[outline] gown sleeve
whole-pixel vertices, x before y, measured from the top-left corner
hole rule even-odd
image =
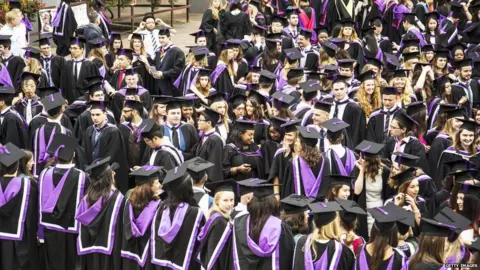
[[[440,159],[441,156],[443,151],[448,148],[451,144],[449,140],[441,138],[436,138],[433,142],[431,146],[430,150],[428,153],[428,160],[429,170],[431,178],[435,180],[435,184],[437,187],[441,187],[441,183],[440,182],[436,182],[438,170],[437,169],[437,164]]]
[[[231,146],[230,145],[226,145],[224,148],[223,167],[223,173],[224,179],[227,179],[232,177],[233,176],[231,173],[231,168],[235,166],[232,163],[232,159],[235,154],[236,154],[236,150]]]
[[[213,30],[215,27],[215,25],[211,24],[212,20],[213,22],[212,11],[211,9],[207,9],[204,13],[202,18],[201,27],[205,32],[209,33],[213,32]]]
[[[280,238],[280,244],[280,269],[292,269],[292,259],[294,255],[295,245],[293,234],[290,227],[287,223],[283,222],[282,223],[282,230]]]

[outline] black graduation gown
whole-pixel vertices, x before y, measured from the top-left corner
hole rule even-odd
[[[206,222],[205,226],[200,230],[198,238],[200,242],[199,251],[199,256],[201,264],[204,269],[214,269],[223,270],[232,268],[232,256],[231,252],[232,246],[232,238],[231,234],[232,230],[232,224],[218,212],[212,212],[212,214]]]
[[[94,144],[95,128],[92,124],[83,134],[82,145],[86,154],[87,164],[91,164],[95,158],[105,158],[111,156],[110,165],[115,162],[119,164],[120,166],[115,175],[115,182],[119,190],[124,194],[125,194],[128,189],[128,175],[129,169],[126,157],[126,151],[124,143],[124,140],[120,131],[116,126],[106,123],[104,127],[100,131],[101,133],[95,145]]]
[[[195,127],[186,123],[182,122],[177,126],[178,142],[179,144],[177,148],[181,150],[186,160],[188,160],[194,157],[192,153],[192,149],[197,142],[199,141],[199,137]],[[168,125],[164,124],[163,126],[164,136],[168,137],[173,144],[174,140],[172,138],[172,131]]]
[[[116,189],[110,196],[107,202],[105,202],[101,209],[97,210],[91,205],[89,209],[86,200],[85,196],[82,203],[79,207],[79,213],[76,217],[81,223],[79,232],[77,250],[80,262],[80,269],[84,270],[97,269],[121,269],[121,259],[120,254],[122,239],[122,232],[123,226],[122,221],[123,211],[123,207],[125,203],[123,195]]]
[[[143,165],[142,161],[143,155],[147,146],[142,138],[138,139],[138,133],[134,133],[132,125],[130,122],[124,122],[117,126],[121,133],[124,140],[124,144],[126,147],[126,154],[129,168],[133,168],[135,166],[141,166]]]
[[[115,70],[111,77],[110,76],[109,83],[114,89],[118,90],[122,88],[126,87],[125,75],[123,78],[120,84],[120,87],[118,87],[119,83],[119,79],[120,73],[122,70]]]
[[[416,270],[437,270],[442,268],[443,266],[443,264],[438,264],[427,262],[420,262],[413,268],[411,269]]]
[[[396,21],[393,19],[395,7],[399,4],[392,2],[392,5],[387,5],[384,15],[384,21],[390,23],[386,23],[383,28],[382,35],[384,35],[388,37],[391,41],[397,43],[395,44],[400,44],[401,38],[401,34],[400,34],[398,29],[391,24]]]
[[[20,114],[13,109],[9,108],[4,114],[0,115],[0,144],[4,145],[10,142],[22,149],[27,149],[28,145],[27,136],[27,125],[24,119],[20,115]]]
[[[473,156],[461,151],[456,150],[453,146],[451,146],[444,150],[439,159],[437,165],[437,172],[436,176],[435,183],[441,183],[444,178],[447,174],[451,172],[450,166],[446,165],[445,162],[465,159],[471,162],[475,165],[475,168],[480,168],[480,152]],[[474,179],[479,179],[480,175],[480,171],[476,171],[478,172],[474,175]]]
[[[378,109],[371,113],[368,122],[367,126],[366,137],[365,139],[373,142],[380,143],[384,143],[386,139],[384,131],[385,129],[385,118],[386,114],[382,109]],[[398,108],[389,113],[393,118],[393,114],[399,110]],[[404,109],[399,109],[402,110]]]
[[[180,150],[177,149],[171,145],[163,145],[159,147],[148,151],[150,153],[148,163],[149,165],[158,166],[164,167],[164,169],[169,170],[179,166],[184,162],[183,156]]]
[[[126,88],[122,88],[113,95],[112,102],[110,106],[110,110],[111,110],[114,116],[116,122],[120,122],[122,111],[124,107],[125,98],[126,94]],[[137,94],[135,95],[138,95],[144,107],[148,112],[151,111],[152,105],[152,99],[150,94],[148,90],[141,86],[137,86]]]
[[[26,65],[24,59],[18,56],[14,56],[13,53],[11,56],[6,59],[2,58],[2,63],[6,66],[12,82],[13,86],[16,88],[20,86],[20,82],[21,76]]]
[[[219,181],[223,180],[223,166],[222,168],[223,160],[223,153],[224,143],[222,139],[218,133],[214,132],[208,135],[203,135],[200,139],[198,143],[194,146],[192,151],[195,155],[213,163],[216,164],[207,170],[207,175],[211,181]]]
[[[273,233],[264,236],[270,240],[264,239],[269,245],[274,245],[272,253],[268,254],[264,247],[259,246],[247,233],[249,230],[247,227],[250,221],[250,214],[244,214],[246,215],[236,216],[233,228],[233,262],[235,265],[235,269],[256,269],[260,270],[275,269],[292,269],[292,259],[294,252],[294,248],[295,244],[292,232],[290,226],[286,223],[272,216],[267,221],[270,227],[273,227],[273,221],[279,225],[275,230],[276,234],[280,234],[277,244],[270,238],[274,237]],[[265,253],[266,257],[257,256],[251,249],[250,245],[255,245]]]
[[[453,84],[452,85],[452,103],[454,104],[458,104],[458,102],[463,96],[467,96],[468,99],[468,97],[467,92],[468,94],[468,87],[464,86],[458,82]],[[474,79],[472,79],[468,85],[470,87],[471,91],[471,99],[472,97],[474,103],[476,102],[480,102],[480,87],[478,82]],[[470,108],[472,107],[472,101],[468,100],[467,102],[463,104],[463,107],[467,108],[469,115],[472,115],[472,112]]]
[[[253,178],[258,178],[262,179],[265,175],[263,159],[260,150],[256,144],[252,143],[245,148],[240,149],[233,144],[227,144],[224,148],[223,169],[223,173],[224,179],[233,179],[237,181]],[[231,168],[234,167],[240,166],[243,164],[249,164],[251,169],[252,170],[248,173],[243,174],[238,172],[235,176],[231,174]]]
[[[40,225],[43,226],[45,264],[46,270],[55,269],[75,269],[77,257],[76,243],[79,227],[79,223],[74,218],[77,212],[77,208],[80,202],[84,192],[85,180],[85,173],[73,167],[68,168],[58,167],[50,167],[41,172],[39,179],[39,200]],[[52,173],[52,182],[54,187],[58,187],[62,178],[66,178],[52,213],[44,212],[50,204],[49,201],[53,196],[46,197],[45,190],[48,189],[50,181],[47,181],[49,173]]]
[[[13,106],[13,107],[17,113],[18,112],[23,119],[26,119],[28,103],[28,100],[25,98],[20,101]],[[40,104],[39,99],[36,95],[31,101],[31,110],[32,118],[41,113],[43,109],[43,107],[41,103]]]
[[[60,21],[57,27],[54,27],[53,32],[53,38],[54,42],[57,46],[56,53],[61,56],[64,57],[70,54],[69,50],[71,41],[70,42],[70,37],[72,37],[77,28],[77,23],[72,9],[69,5],[70,1],[62,1],[57,8],[56,12],[60,17]]]
[[[28,127],[28,142],[32,142],[36,129],[37,129],[44,124],[48,122],[48,116],[43,113],[45,112],[42,112],[34,117],[30,123]],[[61,125],[68,129],[69,130],[73,130],[73,125],[72,127],[71,122],[67,115],[63,114],[61,119],[60,121]],[[29,148],[31,145],[31,143],[29,143]]]
[[[155,80],[152,76],[147,70],[145,63],[139,60],[134,60],[136,61],[132,62],[132,66],[139,75],[141,82],[138,83],[146,89],[151,89],[153,90],[155,86]]]
[[[330,171],[331,174],[342,175],[353,176],[355,171],[355,167],[356,157],[354,152],[346,147],[344,147],[346,151],[342,157],[339,157],[337,153],[331,149],[327,149],[326,156],[329,160],[330,166],[331,164]]]
[[[432,213],[431,216],[436,216],[442,208],[440,207],[441,205],[442,204],[448,201],[451,195],[449,191],[444,189],[442,189],[436,193],[434,194],[436,195],[432,196],[431,203],[428,209],[429,213]]]
[[[428,163],[430,170],[429,169],[432,179],[438,179],[436,174],[437,174],[437,164],[444,150],[445,150],[452,145],[452,140],[447,134],[442,132],[437,135],[433,141],[431,145],[430,151],[429,151],[427,156],[428,158]],[[435,183],[437,187],[441,187],[441,182],[435,182]]]
[[[188,65],[182,71],[182,72],[175,82],[176,85],[181,94],[184,95],[190,92],[191,84],[195,85],[196,83],[196,78],[198,74],[198,69],[190,65]]]
[[[279,180],[279,183],[283,185],[283,183],[285,175],[285,169],[288,163],[291,163],[292,154],[291,153],[286,156],[285,155],[285,148],[281,148],[276,151],[276,152],[273,159],[271,168],[270,169],[268,178],[267,178],[269,182],[273,181],[273,180],[276,176]],[[281,192],[281,199],[289,195],[286,195]]]
[[[185,55],[183,51],[179,48],[171,45],[162,57],[161,50],[156,52],[155,61],[155,66],[157,71],[163,72],[163,78],[159,79],[155,79],[155,88],[149,89],[152,94],[159,95],[180,96],[184,93],[180,93],[180,91],[173,86],[173,84],[180,74],[183,69],[185,65]]]
[[[342,270],[353,269],[355,257],[350,248],[335,240],[330,240],[326,243],[322,243],[315,241],[312,243],[308,236],[302,236],[296,243],[295,251],[293,261],[293,269],[298,270],[305,269],[305,249],[310,248],[309,252],[312,260],[311,265],[313,264],[313,269],[323,269],[315,264],[320,264],[320,259],[323,255],[324,257],[327,268],[324,269],[334,269]],[[315,245],[316,255],[315,256],[311,245]],[[311,243],[306,247],[307,240]],[[323,253],[327,252],[327,254]]]
[[[254,127],[254,142],[257,144],[261,144],[261,143],[269,138],[268,132],[270,124],[270,122],[264,119],[263,120],[256,123]]]
[[[93,125],[93,122],[91,118],[91,114],[90,109],[85,107],[85,110],[78,117],[73,130],[76,138],[79,138],[79,142],[81,145],[82,139],[82,135],[85,131],[89,127]],[[116,122],[113,113],[109,110],[107,108],[107,115],[108,123],[114,124],[115,126]]]
[[[207,42],[207,47],[212,51],[216,50],[216,40],[217,34],[216,36],[213,30],[213,29],[217,29],[218,33],[220,33],[219,30],[219,19],[215,20],[212,15],[212,11],[211,9],[207,9],[204,13],[202,19],[201,26],[200,24],[200,29],[204,30],[206,32]],[[224,11],[219,12],[223,14]]]
[[[281,149],[281,143],[274,141],[269,139],[262,142],[260,148],[261,154],[263,158],[264,164],[264,173],[267,178],[270,172],[275,154],[280,147]],[[263,179],[265,178],[260,178]]]
[[[78,75],[78,78],[75,85],[74,74],[74,60],[69,60],[65,62],[61,78],[60,85],[62,92],[63,97],[70,103],[72,103],[80,97],[85,95],[87,83],[85,78],[92,76],[99,76],[100,73],[96,65],[92,62],[84,59],[81,65],[80,71]]]
[[[418,161],[417,161],[416,165],[422,169],[425,173],[429,175],[429,168],[426,155],[425,146],[417,139],[411,136],[409,140],[405,145],[403,153],[414,155],[419,157]],[[391,160],[392,155],[395,151],[396,137],[389,137],[386,142],[385,147],[383,151],[384,153],[383,158]]]
[[[357,61],[357,65],[355,67],[355,74],[361,74],[365,63],[364,56],[364,51],[360,41],[354,41],[349,44],[349,48],[347,50],[351,58]],[[337,1],[341,1],[343,0],[339,0]]]
[[[152,223],[154,235],[151,235],[152,261],[156,269],[200,269],[200,265],[196,259],[198,247],[197,235],[201,227],[204,223],[204,215],[198,206],[192,206],[185,203],[180,203],[175,210],[167,208],[164,211],[164,206],[161,206],[157,212]],[[171,229],[170,223],[175,224],[181,224],[180,228],[176,229]],[[159,228],[166,225],[165,230]],[[178,215],[176,220],[171,218]],[[175,213],[170,213],[170,211],[175,211]]]
[[[221,32],[225,39],[225,40],[234,39],[238,39],[243,40],[245,35],[250,35],[252,27],[249,16],[245,12],[241,12],[237,15],[233,15],[229,12],[225,12],[224,16],[221,19]]]
[[[352,139],[352,142],[355,146],[359,144],[364,140],[366,132],[366,117],[365,113],[357,103],[353,102],[349,102],[345,107],[343,115],[342,120],[351,125],[346,129]]]
[[[381,262],[379,269],[402,269],[403,266],[405,262],[405,260],[403,256],[398,250],[392,248],[393,252],[393,258],[391,257]],[[369,261],[371,260],[371,255],[367,252],[365,244],[360,250],[358,255],[355,261],[355,265],[354,269],[363,270],[368,270],[370,265]],[[392,268],[388,268],[389,264],[391,259],[393,259],[393,260],[391,267]]]
[[[390,197],[396,192],[392,189],[388,183],[388,181],[390,174],[390,168],[382,164],[382,188],[381,197],[383,201],[384,201]],[[358,225],[356,231],[357,234],[362,237],[368,242],[369,236],[367,220],[367,215],[357,215]],[[363,187],[364,187],[359,195],[354,195],[354,199],[359,205],[363,209],[367,209],[366,200],[366,178],[364,177]]]
[[[63,71],[63,68],[66,60],[62,57],[54,54],[49,58],[47,58],[40,57],[40,61],[44,69],[46,70],[46,67],[45,62],[49,59],[50,59],[50,65],[49,67],[50,75],[52,79],[53,85],[59,88],[60,88],[61,76],[61,71]]]
[[[323,201],[330,186],[331,182],[328,176],[330,175],[330,167],[329,160],[324,158],[320,159],[318,163],[312,168],[307,165],[301,165],[300,155],[293,158],[287,165],[285,169],[283,182],[281,188],[281,194],[286,197],[292,194],[304,195],[308,197],[314,198],[318,201]],[[308,178],[311,188],[309,192],[312,194],[305,194],[305,188]],[[313,179],[311,178],[311,174],[313,174]],[[318,189],[316,193],[314,190]],[[323,170],[321,170],[323,166]]]
[[[213,86],[216,90],[222,93],[226,93],[230,96],[231,96],[233,91],[234,91],[234,87],[233,83],[232,78],[229,73],[227,67],[224,67],[224,64],[221,65],[217,65],[217,67],[214,72],[222,68],[224,68],[215,80],[214,74],[212,74],[211,78]]]
[[[38,269],[38,252],[37,239],[38,217],[37,213],[38,209],[38,188],[34,181],[28,178],[14,177],[2,177],[0,180],[0,186],[5,192],[9,185],[18,187],[18,193],[14,194],[0,194],[0,196],[5,196],[6,201],[0,208],[0,269],[20,269],[31,270]]]

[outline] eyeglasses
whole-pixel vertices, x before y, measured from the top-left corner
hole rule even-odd
[[[395,127],[391,125],[390,128],[393,129],[402,129],[399,127]]]

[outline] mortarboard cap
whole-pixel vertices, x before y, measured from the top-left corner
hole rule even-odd
[[[468,160],[462,158],[458,158],[450,161],[446,161],[442,163],[446,165],[449,167],[449,171],[453,172],[465,170],[472,169],[476,167],[474,163]]]
[[[211,73],[211,70],[209,69],[202,68],[200,69],[199,70],[198,76],[201,77],[209,77]]]
[[[419,52],[411,52],[407,53],[403,53],[402,55],[405,62],[413,59],[417,59],[417,61],[420,57],[420,56]]]
[[[375,72],[371,70],[367,71],[363,73],[358,76],[358,80],[361,82],[364,82],[368,80],[374,80],[375,78]]]
[[[424,102],[420,102],[420,101],[418,102],[413,102],[408,105],[406,109],[407,114],[411,116],[412,115],[416,113],[420,112],[427,109],[427,108]]]
[[[216,102],[218,102],[225,101],[226,97],[226,93],[219,92],[215,90],[211,91],[210,91],[208,96],[207,97],[207,98],[210,102],[210,104]]]
[[[304,28],[300,28],[299,34],[304,36],[305,38],[309,39],[313,36],[314,32],[312,30]]]
[[[350,200],[344,200],[339,198],[335,198],[335,201],[340,204],[341,208],[344,211],[340,212],[340,217],[342,221],[348,224],[349,224],[355,221],[357,217],[357,215],[367,215],[367,212],[354,201]]]
[[[340,49],[344,50],[347,43],[348,42],[344,39],[340,38],[331,38],[330,41],[331,42],[334,44]]]
[[[418,126],[418,123],[414,120],[408,115],[405,112],[401,111],[397,111],[394,115],[394,120],[398,121],[399,122],[408,129],[411,130],[413,126]]]
[[[253,121],[240,119],[236,121],[234,127],[239,130],[242,131],[250,130],[254,130],[254,127],[256,123],[257,122]]]
[[[367,61],[367,64],[370,64],[378,68],[379,70],[382,66],[382,62],[379,59],[371,57],[366,57]]]
[[[459,108],[455,109],[442,111],[446,114],[447,119],[456,118],[460,118],[465,119],[466,112],[464,108]]]
[[[460,126],[460,129],[465,129],[474,132],[476,132],[477,128],[480,125],[474,121],[467,119],[459,119],[459,120],[464,123]]]
[[[396,222],[403,218],[400,211],[396,208],[389,207],[387,203],[387,205],[380,207],[371,208],[367,209],[367,212],[371,214],[375,220],[374,225],[379,231],[387,231],[393,228],[396,224]]]
[[[334,105],[331,103],[330,103],[322,101],[316,101],[314,105],[314,109],[323,110],[321,111],[329,112],[331,111],[331,107]]]
[[[331,201],[327,202],[318,202],[310,203],[308,206],[314,214],[318,214],[323,218],[319,219],[314,219],[316,226],[324,226],[329,224],[334,221],[337,216],[337,211],[341,211],[343,210],[339,203],[338,203],[334,201]]]
[[[173,98],[172,96],[160,95],[152,95],[153,103],[156,104],[167,104],[169,102],[173,100]]]
[[[204,117],[208,118],[207,121],[211,121],[213,123],[211,124],[215,124],[219,121],[220,117],[220,113],[218,111],[214,110],[209,107],[203,107],[206,109],[200,114],[204,115]]]
[[[404,78],[408,77],[408,71],[410,70],[402,69],[398,69],[394,71],[394,73],[393,77],[396,78]]]
[[[338,65],[342,68],[353,68],[354,65],[356,61],[352,59],[339,59],[341,60],[337,60]]]
[[[305,82],[299,84],[302,90],[303,90],[303,94],[304,96],[306,95],[313,94],[315,97],[319,91],[321,90],[321,85],[319,81],[317,80],[309,80]]]
[[[454,181],[457,182],[464,182],[470,180],[474,180],[474,176],[472,175],[476,174],[477,170],[471,169],[467,169],[469,170],[462,170],[454,171],[447,174],[450,175],[454,177]]]
[[[124,107],[130,108],[135,110],[140,114],[142,114],[144,107],[142,102],[137,100],[127,100],[125,101],[125,105]]]
[[[256,178],[249,178],[251,179],[242,180],[237,182],[240,188],[240,195],[242,196],[248,193],[250,193],[254,192],[254,187],[261,185],[267,182],[267,180],[264,180]]]
[[[445,207],[433,218],[436,220],[442,223],[454,226],[455,227],[460,231],[462,231],[466,229],[471,225],[472,221],[471,221],[462,215],[454,211],[449,207]]]
[[[313,198],[309,198],[303,195],[292,194],[287,197],[281,200],[281,203],[283,203],[283,209],[287,215],[288,214],[302,213],[308,210],[308,204],[315,200]]]
[[[287,78],[288,80],[300,77],[303,77],[304,73],[304,69],[302,68],[292,68],[288,71],[287,76]]]
[[[0,146],[0,163],[4,165],[6,167],[8,167],[12,165],[16,162],[23,158],[26,154],[23,150],[19,148],[10,142],[9,141],[6,145]]]
[[[50,87],[50,86],[47,87],[37,88],[37,94],[40,98],[44,98],[45,97],[53,94],[61,92],[60,91],[60,89],[54,86]]]
[[[283,108],[288,108],[295,100],[295,98],[290,95],[284,93],[280,91],[276,91],[272,96],[273,100],[272,102],[274,107],[278,109]]]
[[[206,188],[211,191],[212,198],[216,193],[225,191],[229,192],[233,192],[236,196],[237,194],[237,186],[238,188],[237,182],[231,179],[228,179],[220,181],[210,182],[206,184],[205,185]]]
[[[260,66],[255,65],[251,65],[249,71],[249,72],[256,73],[261,73],[262,69],[262,67]],[[277,76],[273,73],[275,76],[275,77]]]
[[[299,136],[302,140],[308,144],[308,145],[313,146],[317,145],[319,138],[320,138],[319,133],[317,130],[312,127],[309,127],[297,126],[297,130],[299,131]]]
[[[260,72],[259,83],[262,84],[273,84],[277,76],[276,74],[271,72],[267,70],[261,70]]]
[[[100,38],[95,38],[91,40],[90,40],[87,42],[92,45],[90,46],[93,48],[100,48],[104,46],[108,40],[102,37],[98,37]]]
[[[188,166],[187,169],[193,180],[198,182],[202,180],[206,174],[206,170],[214,166],[215,164],[208,161],[200,157],[196,157],[192,159],[185,162]]]
[[[163,137],[163,132],[161,127],[159,127],[153,119],[144,119],[140,125],[138,129],[138,133],[141,137],[146,138],[151,140],[155,137]]]
[[[194,54],[195,60],[198,61],[202,60],[204,57],[208,56],[210,52],[208,48],[204,47],[195,47],[191,49],[193,54]]]
[[[115,40],[122,40],[121,35],[121,33],[117,32],[110,32],[109,39],[112,43]]]
[[[336,54],[336,52],[340,50],[340,49],[337,45],[332,42],[327,40],[328,41],[323,42],[322,45],[322,49],[326,52],[329,57],[334,58]]]
[[[286,119],[274,116],[275,117],[271,117],[270,120],[271,126],[273,126],[276,130],[282,129],[282,125],[288,122],[288,119]]]
[[[40,80],[40,75],[38,74],[24,71],[21,75],[21,80],[24,81],[27,77],[31,77],[35,82],[38,82],[39,78]]]
[[[460,185],[460,186],[458,190],[459,193],[464,193],[464,194],[476,196],[478,198],[480,198],[480,186],[478,185],[471,185],[466,183],[458,182],[457,182],[455,183]]]
[[[103,111],[106,111],[107,107],[109,103],[110,102],[103,100],[105,101],[100,101],[90,100],[88,103],[89,106],[91,106],[91,110],[95,109],[99,109]]]
[[[281,129],[282,127],[286,133],[289,132],[293,132],[297,131],[297,125],[298,127],[301,123],[301,120],[299,119],[295,120],[288,121],[288,122],[281,125]]]
[[[0,45],[9,46],[10,46],[11,42],[11,39],[12,35],[0,35]]]
[[[146,34],[140,33],[132,33],[130,39],[132,39],[143,40],[145,35]]]
[[[169,37],[170,35],[170,29],[165,27],[161,27],[157,30],[159,30],[158,35],[161,36],[165,36]]]
[[[162,183],[162,179],[165,175],[165,171],[162,170],[162,167],[156,166],[145,165],[130,173],[129,176],[133,176],[134,177],[136,186],[139,186],[149,182],[150,181],[157,179]]]
[[[455,240],[451,238],[453,237],[456,239],[456,235],[457,228],[454,226],[442,223],[433,219],[423,218],[421,219],[420,232],[423,234],[429,236],[433,236],[446,237],[450,239],[448,240]]]
[[[30,58],[34,58],[38,60],[40,59],[40,50],[36,48],[32,47],[24,47],[23,50],[25,50],[25,57],[26,59]]]
[[[8,87],[0,86],[0,100],[3,100],[5,98],[11,98],[15,96],[16,92],[15,88],[11,87]]]
[[[39,46],[50,45],[50,40],[52,37],[53,36],[52,33],[46,33],[44,34],[40,34],[39,39],[35,42],[39,42]]]
[[[258,199],[262,199],[267,198],[274,195],[274,186],[279,186],[281,185],[273,184],[260,184],[262,185],[253,186],[253,196],[257,198]]]
[[[346,185],[350,187],[352,187],[352,181],[357,178],[355,177],[346,175],[336,174],[330,174],[329,177],[331,180],[330,185],[340,184],[341,185]]]
[[[187,163],[183,163],[183,164],[170,170],[168,170],[164,180],[162,184],[165,185],[170,183],[171,184],[178,184],[185,180],[187,176],[189,176],[187,172],[188,165]]]
[[[408,169],[393,176],[391,176],[391,179],[397,182],[399,186],[406,182],[410,181],[416,178],[415,172],[416,174],[416,169],[414,168],[408,168]]]
[[[246,100],[246,96],[242,93],[239,93],[235,94],[229,98],[229,101],[232,106],[232,108],[237,108],[239,105],[244,104]]]
[[[121,56],[122,55],[128,57],[126,58],[132,59],[133,57],[133,50],[125,48],[121,48],[117,50],[117,56]]]
[[[303,58],[303,54],[302,54],[300,49],[298,48],[292,48],[288,49],[285,49],[284,52],[286,56],[286,58],[290,61],[288,62],[293,62],[302,58]]]
[[[396,87],[391,87],[387,86],[389,87],[382,87],[381,89],[381,93],[384,95],[398,95],[398,91]]]
[[[452,65],[454,67],[457,69],[460,69],[464,67],[471,67],[472,65],[472,60],[468,58],[465,58],[465,59],[458,61],[453,62]]]
[[[70,46],[74,45],[85,44],[86,40],[82,37],[71,37],[70,40]]]
[[[328,34],[329,32],[327,27],[322,25],[318,26],[318,27],[314,29],[317,35],[319,35],[321,33],[326,33]]]
[[[364,140],[357,146],[356,146],[355,150],[359,151],[362,154],[366,156],[378,156],[380,152],[383,148],[385,146],[384,144],[380,144],[366,140]]]
[[[322,126],[326,128],[327,130],[327,136],[329,140],[337,140],[342,134],[343,130],[344,130],[350,126],[349,124],[338,118],[334,117],[322,123]]]
[[[395,155],[395,160],[393,161],[400,165],[403,165],[414,168],[418,167],[418,163],[419,157],[417,156],[401,152],[394,152],[393,155]]]
[[[435,57],[438,58],[448,58],[446,59],[450,58],[450,54],[449,51],[442,48],[437,48],[435,51]]]
[[[397,56],[392,54],[386,53],[386,52],[384,53],[385,57],[385,62],[389,64],[391,68],[389,69],[394,69],[398,67],[400,67],[400,62]]]
[[[64,161],[68,161],[72,160],[76,148],[78,144],[78,142],[76,138],[65,135],[61,133],[55,133],[53,138],[47,149],[47,153],[54,157],[54,158],[58,158]]]
[[[89,172],[90,177],[97,177],[101,175],[106,169],[110,167],[113,171],[119,168],[119,164],[114,162],[111,166],[109,163],[111,159],[110,155],[107,157],[102,159],[100,158],[95,160],[87,167],[85,169],[86,172]]]
[[[44,97],[41,101],[45,111],[47,112],[58,107],[62,106],[66,104],[66,100],[63,97],[58,91],[57,93]]]
[[[355,23],[352,19],[348,18],[341,21],[342,28],[343,27],[353,27],[351,28],[355,27]]]
[[[422,46],[422,52],[434,52],[435,50],[435,48],[433,44],[426,44]]]

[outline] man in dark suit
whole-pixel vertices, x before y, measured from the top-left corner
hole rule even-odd
[[[152,74],[155,79],[155,86],[154,95],[158,95],[181,96],[182,94],[179,90],[174,87],[173,84],[181,72],[185,64],[185,55],[182,50],[174,45],[171,41],[170,32],[168,28],[164,28],[159,31],[159,39],[161,46],[160,50],[156,52],[155,61],[155,67],[157,71]]]

